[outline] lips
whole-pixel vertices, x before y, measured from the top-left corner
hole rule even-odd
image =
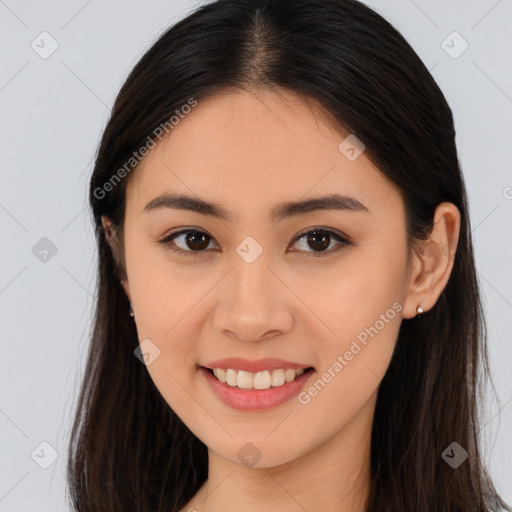
[[[208,387],[221,402],[230,407],[242,411],[259,411],[271,409],[287,402],[297,395],[315,374],[314,370],[306,371],[291,382],[286,382],[282,385],[265,389],[240,389],[221,382],[210,371],[204,367],[200,367],[199,373],[205,380]],[[285,361],[280,360],[280,365]]]
[[[312,365],[299,363],[275,358],[266,358],[258,360],[250,360],[238,357],[231,357],[207,362],[201,365],[202,367],[213,370],[214,368],[233,369],[255,373],[267,370],[282,369],[303,369],[312,368]]]

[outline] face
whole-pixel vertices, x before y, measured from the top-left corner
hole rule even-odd
[[[290,92],[264,92],[257,96],[243,91],[204,99],[172,129],[171,135],[147,155],[128,184],[124,237],[127,280],[124,285],[131,302],[139,338],[149,356],[147,370],[165,400],[199,439],[221,457],[237,463],[252,444],[261,453],[254,467],[270,467],[302,457],[350,427],[361,412],[371,404],[391,358],[403,314],[402,306],[407,296],[408,276],[404,204],[397,188],[370,162],[364,151],[357,157],[358,143],[351,152],[347,138],[324,121],[315,109]],[[253,362],[273,357],[286,362],[262,362],[279,383],[280,368],[312,368],[293,382],[266,390],[242,389],[217,381],[214,387],[202,365],[233,356]],[[215,204],[227,213],[225,218],[154,202],[150,209],[147,205],[164,194],[178,194]],[[352,198],[352,208],[335,208],[333,203],[320,207],[279,209],[287,214],[275,219],[271,216],[280,206],[336,194]],[[264,368],[253,368],[260,371],[258,382],[267,382]],[[232,362],[223,368],[240,369]]]

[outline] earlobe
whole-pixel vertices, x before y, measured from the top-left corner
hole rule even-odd
[[[418,303],[422,305],[423,311],[427,312],[434,306],[449,280],[453,268],[460,230],[460,212],[454,204],[445,202],[437,206],[434,218],[434,226],[429,237],[414,256],[415,262],[410,278],[410,291],[404,305],[404,318],[411,318],[416,316]]]

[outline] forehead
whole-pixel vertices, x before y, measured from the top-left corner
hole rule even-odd
[[[240,91],[221,94],[202,100],[175,125],[170,134],[147,155],[136,170],[128,185],[127,208],[133,208],[142,213],[148,202],[163,192],[178,193],[199,197],[222,205],[238,219],[255,217],[259,211],[265,215],[278,202],[323,195],[337,192],[355,197],[368,206],[371,214],[394,207],[400,199],[398,190],[364,153],[351,162],[340,150],[339,145],[349,135],[334,127],[317,104],[287,91],[280,90],[276,92],[267,91],[256,94]]]

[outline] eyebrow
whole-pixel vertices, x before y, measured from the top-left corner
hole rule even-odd
[[[300,201],[291,201],[282,203],[273,208],[271,212],[270,217],[273,222],[277,222],[285,218],[301,215],[320,210],[335,210],[358,211],[369,212],[368,208],[356,198],[340,194],[331,194],[326,196],[312,198]],[[210,216],[230,222],[234,221],[234,217],[228,211],[218,204],[213,202],[208,202],[201,199],[190,196],[179,194],[164,193],[150,201],[144,209],[144,213],[165,208],[190,211],[204,215]]]

